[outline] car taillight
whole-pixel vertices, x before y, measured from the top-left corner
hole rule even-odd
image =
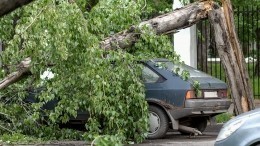
[[[218,96],[221,97],[228,97],[228,94],[227,90],[219,90],[218,92]]]
[[[187,91],[186,95],[186,99],[189,99],[196,98],[195,91],[190,90],[188,91]]]

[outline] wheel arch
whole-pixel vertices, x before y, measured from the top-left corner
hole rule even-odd
[[[250,146],[259,146],[260,144],[260,138],[256,138],[258,139],[253,140],[253,142],[251,142]]]
[[[177,119],[176,121],[170,113],[165,106],[165,105],[169,105],[161,100],[155,99],[147,99],[147,101],[148,105],[152,105],[156,106],[162,110],[166,115],[168,119],[171,123],[172,128],[176,130],[179,128],[179,123]]]

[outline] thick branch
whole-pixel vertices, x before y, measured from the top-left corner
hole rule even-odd
[[[17,71],[10,74],[4,79],[1,81],[0,82],[0,89],[3,89],[13,83],[21,79],[21,78],[25,73],[29,72],[30,65],[31,59],[32,58],[27,58],[23,60],[18,66],[18,67]]]
[[[139,37],[138,30],[139,32],[140,27],[145,26],[149,27],[155,32],[158,34],[162,34],[175,31],[176,30],[184,28],[191,26],[201,20],[207,18],[207,13],[211,8],[211,2],[205,1],[203,2],[196,2],[188,5],[179,9],[174,10],[173,12],[156,17],[147,21],[145,21],[139,24],[139,26],[132,26],[130,29],[116,34],[103,40],[101,43],[101,48],[103,48],[107,50],[112,49],[122,48],[126,48],[134,44]]]
[[[14,10],[33,1],[34,0],[0,0],[0,17],[5,15]]]

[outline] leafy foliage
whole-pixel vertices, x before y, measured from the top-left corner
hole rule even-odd
[[[171,11],[172,6],[173,2],[172,0],[145,0],[144,2],[144,6],[142,8],[143,11],[142,12],[141,18],[144,19],[149,19],[157,16],[164,13]]]
[[[0,111],[2,127],[6,127],[6,129],[1,128],[1,134],[6,134],[8,131],[21,137],[19,134],[30,135],[43,140],[62,139],[73,139],[78,140],[82,139],[95,140],[99,144],[110,143],[119,144],[131,141],[140,142],[146,137],[148,128],[147,119],[147,104],[144,97],[144,87],[140,78],[142,66],[135,61],[157,57],[166,57],[178,62],[178,57],[172,50],[172,46],[170,40],[167,36],[157,36],[148,29],[145,34],[141,34],[141,39],[131,48],[126,50],[110,51],[106,51],[99,47],[99,42],[104,38],[140,22],[143,14],[142,10],[145,5],[143,1],[128,1],[123,0],[113,1],[101,0],[92,8],[90,12],[84,10],[86,3],[80,0],[75,2],[67,1],[59,1],[46,0],[42,1],[36,1],[31,4],[0,19],[0,26],[5,29],[0,29],[1,39],[5,41],[6,50],[1,54],[1,61],[3,66],[2,71],[0,76],[2,77],[16,70],[16,66],[22,59],[30,56],[32,60],[31,75],[1,91],[1,98]],[[71,117],[76,117],[79,110],[89,111],[90,117],[86,124],[87,132],[81,132],[69,129],[59,129],[59,123],[67,123]],[[47,70],[53,71],[55,78],[48,80],[40,80],[40,74]],[[35,93],[39,102],[32,104],[25,103],[23,99]],[[51,101],[58,101],[54,110],[44,110],[40,107]],[[13,22],[15,16],[19,16],[14,25]],[[39,90],[33,93],[33,89]]]

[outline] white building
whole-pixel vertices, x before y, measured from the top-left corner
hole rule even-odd
[[[174,34],[174,49],[176,53],[180,55],[181,59],[181,61],[182,61],[186,62],[184,63],[191,66],[195,68],[197,68],[197,50],[196,29],[196,25],[193,25],[193,26],[181,30],[177,33]],[[173,9],[179,8],[183,6],[179,0],[174,0]]]

